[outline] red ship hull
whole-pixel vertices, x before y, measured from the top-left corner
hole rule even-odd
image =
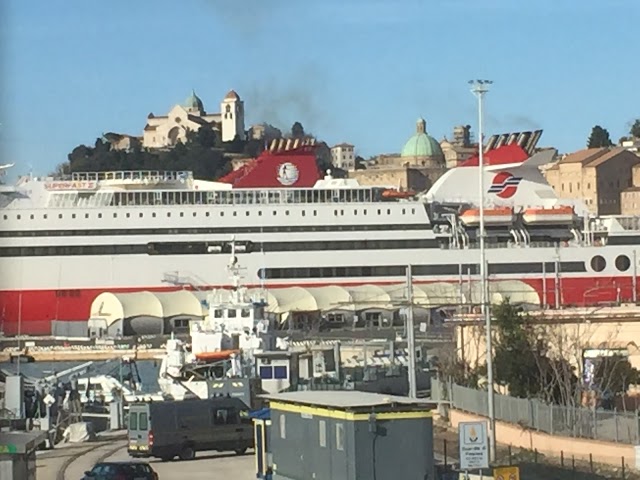
[[[89,318],[92,301],[102,292],[124,293],[138,291],[176,291],[176,287],[137,287],[113,289],[41,290],[0,291],[0,329],[7,335],[50,335],[53,320],[86,322]],[[633,276],[624,277],[594,277],[564,278],[560,279],[560,298],[558,303],[563,306],[591,306],[629,302],[633,302]],[[547,278],[543,288],[543,279],[519,279],[536,289],[541,301],[545,301],[552,308],[556,305],[555,290],[555,279]],[[304,284],[296,283],[287,284],[283,283],[271,286],[268,288],[281,288],[293,286],[314,287],[341,284],[334,282]],[[367,282],[377,284],[395,284],[399,281]],[[417,278],[416,283],[430,283]],[[636,298],[639,291],[636,285]],[[355,284],[341,283],[346,286]]]

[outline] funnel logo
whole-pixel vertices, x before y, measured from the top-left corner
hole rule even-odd
[[[490,193],[494,193],[499,197],[505,199],[511,198],[516,193],[518,186],[522,179],[522,177],[516,177],[508,172],[504,171],[496,174],[488,191]]]
[[[299,171],[297,167],[293,163],[287,162],[282,164],[278,167],[277,176],[278,181],[283,185],[288,186],[292,185],[298,180],[299,176]]]

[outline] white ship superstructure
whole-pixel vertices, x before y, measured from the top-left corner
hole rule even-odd
[[[185,287],[207,289],[227,285],[227,261],[234,238],[236,252],[245,270],[246,287],[266,287],[379,284],[404,282],[406,264],[413,265],[414,282],[465,282],[478,276],[477,226],[474,222],[474,200],[477,196],[477,167],[461,167],[447,172],[424,197],[408,199],[382,188],[359,186],[356,181],[326,177],[307,188],[296,187],[308,167],[284,156],[260,168],[269,172],[281,187],[235,189],[228,184],[195,180],[190,172],[130,171],[74,174],[66,179],[24,177],[15,184],[0,187],[0,317],[5,333],[49,334],[51,320],[87,321],[93,299],[102,292],[167,291]],[[515,165],[486,166],[488,258],[490,280],[519,280],[528,283],[551,305],[577,305],[636,300],[637,290],[636,246],[640,239],[637,219],[612,218],[590,219],[583,208],[558,199],[539,173],[538,164],[549,159],[543,152]],[[495,224],[491,223],[491,209],[496,209]]]

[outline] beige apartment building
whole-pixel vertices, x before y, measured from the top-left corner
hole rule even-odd
[[[633,185],[632,179],[635,166],[640,165],[640,157],[620,147],[604,147],[600,148],[582,150],[566,156],[544,172],[547,180],[561,198],[583,199],[591,212],[600,215],[620,215],[629,209],[622,204],[627,202],[627,195],[622,194]],[[640,207],[640,196],[636,202]]]

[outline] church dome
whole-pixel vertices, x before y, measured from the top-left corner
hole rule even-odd
[[[196,94],[194,90],[192,90],[192,92],[190,96],[185,100],[184,107],[188,109],[199,110],[204,110],[203,102],[202,101]]]
[[[427,134],[426,129],[426,121],[421,118],[417,121],[416,134],[409,139],[404,146],[401,152],[401,157],[443,157],[443,152],[439,143],[436,139]]]

